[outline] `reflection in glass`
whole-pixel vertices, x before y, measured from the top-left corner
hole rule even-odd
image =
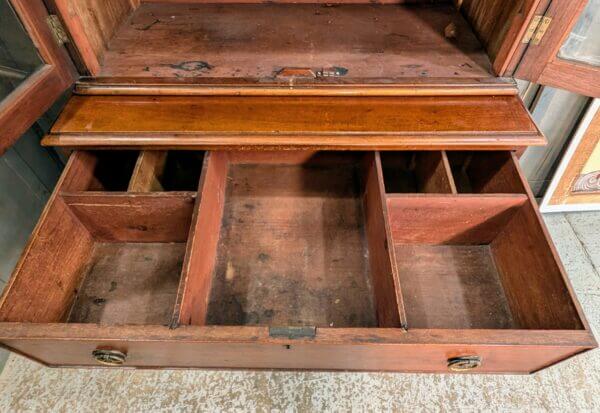
[[[0,0],[0,100],[6,97],[30,75],[43,65],[43,63],[33,43],[9,2],[9,0]]]
[[[589,0],[588,3],[573,29],[560,49],[558,56],[563,59],[572,60],[597,66],[600,66],[600,0]]]

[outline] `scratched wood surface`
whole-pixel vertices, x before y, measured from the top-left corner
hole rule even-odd
[[[272,78],[284,67],[309,68],[316,72],[324,68],[339,67],[344,77],[382,77],[387,78],[410,77],[489,77],[491,72],[491,65],[485,51],[459,12],[450,4],[424,5],[384,5],[362,4],[329,6],[324,4],[156,4],[142,3],[130,19],[123,23],[112,38],[100,69],[100,76],[167,77],[231,77]],[[445,38],[444,30],[452,22],[456,28],[456,37]]]
[[[185,250],[185,243],[96,243],[88,260],[88,270],[77,293],[68,321],[74,323],[123,324],[166,325],[170,323],[173,313]]]

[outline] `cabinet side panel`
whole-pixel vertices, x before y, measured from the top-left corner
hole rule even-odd
[[[522,38],[535,10],[541,0],[463,0],[461,10],[486,48],[492,62],[494,70],[498,75],[505,75],[508,67],[512,64],[511,60],[519,47]]]
[[[92,75],[98,75],[101,63],[109,42],[119,27],[137,7],[138,0],[52,0],[72,38],[78,50],[85,65]]]

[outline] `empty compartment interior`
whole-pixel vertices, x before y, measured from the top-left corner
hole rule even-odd
[[[461,195],[389,196],[387,201],[395,256],[407,319],[407,328],[482,329],[581,329],[582,325],[560,269],[533,207],[526,196],[516,195]]]
[[[383,217],[383,202],[365,194],[367,185],[373,189],[368,194],[379,194],[373,153],[299,152],[264,153],[260,152],[212,152],[207,160],[203,177],[204,184],[196,228],[196,244],[191,248],[199,254],[192,254],[181,306],[180,322],[185,324],[353,327],[400,326],[400,310],[395,299],[390,257],[384,254],[384,240],[370,235],[370,226]]]
[[[99,192],[61,192],[61,187],[66,184],[88,179],[87,175],[80,172],[90,156],[90,152],[75,152],[71,157],[54,198],[49,203],[16,270],[0,306],[0,321],[95,323],[108,325],[121,324],[145,324],[168,325],[172,320],[196,195],[186,192],[138,194]]]
[[[204,151],[156,151],[146,150],[141,151],[136,163],[128,189],[129,192],[149,192],[172,191],[196,191],[201,173],[204,155]]]
[[[386,193],[456,193],[452,175],[450,171],[449,164],[445,152],[441,151],[403,151],[399,152],[381,152],[380,155]]]
[[[139,153],[139,151],[128,150],[120,151],[99,150],[97,151],[84,151],[80,152],[77,158],[73,174],[67,178],[61,190],[68,191],[126,191],[130,182]]]
[[[342,78],[479,78],[493,76],[490,62],[482,45],[451,1],[433,3],[429,0],[399,1],[395,4],[373,4],[367,1],[337,1],[332,4],[282,4],[254,2],[213,2],[151,1],[109,0],[103,8],[88,0],[62,0],[56,2],[85,62],[93,75],[107,77],[186,78],[192,81],[202,78],[248,78],[274,81],[288,71],[300,77],[317,78],[337,77]]]
[[[527,193],[515,164],[516,161],[511,153],[507,151],[448,151],[447,155],[450,165],[457,190],[460,193]]]
[[[185,250],[185,243],[177,242],[170,243],[106,242],[95,242],[85,269],[82,282],[77,291],[76,297],[68,318],[68,322],[77,323],[166,325],[170,323],[173,313]]]

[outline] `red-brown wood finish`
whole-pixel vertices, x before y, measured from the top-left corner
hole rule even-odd
[[[213,327],[183,326],[173,330],[163,327],[101,327],[90,325],[44,325],[34,326],[16,323],[3,326],[0,336],[1,342],[48,365],[101,367],[91,357],[92,351],[100,347],[114,348],[127,354],[125,366],[140,367],[286,369],[389,371],[424,372],[448,372],[447,359],[467,355],[479,355],[482,359],[482,367],[471,371],[477,373],[531,373],[590,348],[594,345],[589,332],[490,330],[414,330],[407,332],[390,329],[318,329],[316,338],[295,340],[270,338],[266,327]]]
[[[448,149],[513,149],[520,146],[544,144],[545,140],[517,96],[443,97],[271,97],[193,96],[189,97],[167,96],[74,96],[43,143],[47,145],[85,147],[122,147],[219,149],[254,148],[259,150],[272,149]]]
[[[315,336],[294,338],[272,337],[267,326],[202,326],[210,288],[211,268],[199,272],[201,262],[212,263],[215,259],[199,240],[219,232],[221,218],[213,216],[214,183],[228,175],[208,167],[228,164],[262,164],[298,168],[298,163],[317,162],[313,167],[322,167],[314,153],[286,152],[264,152],[210,153],[206,159],[193,216],[187,206],[184,220],[191,219],[192,232],[189,239],[171,325],[111,325],[111,317],[102,325],[65,323],[82,271],[81,265],[87,261],[93,242],[105,242],[81,223],[72,207],[82,200],[99,199],[99,203],[118,204],[117,199],[126,200],[125,209],[136,199],[144,199],[146,212],[159,211],[160,205],[153,205],[162,197],[177,209],[183,208],[182,201],[192,197],[187,193],[133,193],[63,192],[67,188],[86,189],[93,174],[85,171],[108,158],[79,151],[72,158],[0,303],[0,341],[4,346],[49,365],[80,366],[98,366],[91,353],[98,348],[113,348],[126,354],[125,367],[246,368],[447,372],[448,358],[463,356],[480,356],[482,365],[471,372],[504,373],[530,373],[597,346],[558,259],[513,156],[504,156],[500,153],[474,153],[466,156],[450,153],[449,158],[470,159],[470,166],[478,171],[487,164],[478,157],[489,157],[489,166],[502,172],[496,174],[482,173],[487,179],[473,185],[482,194],[384,194],[382,167],[366,162],[374,175],[367,174],[366,205],[373,205],[373,188],[388,199],[382,211],[366,208],[369,216],[384,218],[384,226],[390,225],[387,245],[428,243],[452,245],[487,242],[496,258],[496,265],[504,291],[496,284],[489,284],[482,292],[496,290],[505,295],[514,320],[505,328],[465,328],[466,323],[439,315],[436,324],[414,318],[414,301],[411,296],[408,318],[400,311],[403,328],[339,328],[317,327]],[[519,278],[524,258],[513,262],[503,251],[509,243],[522,244],[531,238],[533,244],[523,248],[540,266],[539,285],[525,288],[529,282]],[[414,225],[428,216],[434,218],[439,214],[429,213],[414,216],[402,226],[397,213],[406,214],[411,205],[442,205],[450,201],[443,209],[446,221],[431,225],[428,232],[414,232]],[[375,262],[388,264],[373,266],[383,280],[393,280],[399,301],[405,293],[401,281],[410,275],[411,267],[404,265],[398,279],[388,271],[397,263],[391,250],[389,257],[379,254]],[[431,182],[441,182],[439,174],[444,170],[450,183],[453,179],[445,154],[424,156],[426,167],[432,159],[443,160]],[[52,226],[62,228],[59,237],[67,242],[77,240],[78,254],[73,254],[72,248],[48,236]],[[332,152],[327,162],[355,162],[356,155]],[[58,289],[48,268],[59,273],[66,290]],[[140,320],[133,307],[118,317]],[[502,189],[524,189],[526,193],[486,193]],[[365,228],[370,232],[381,228],[369,217]],[[476,324],[495,326],[503,320],[488,320],[484,319]],[[469,267],[470,263],[455,256],[453,264]],[[122,238],[127,242],[139,240],[136,235],[128,234]],[[446,323],[449,329],[421,328]],[[388,296],[375,293],[376,302]],[[372,232],[369,243],[379,242]],[[364,158],[379,160],[379,153]],[[169,242],[180,237],[171,232]],[[528,218],[523,222],[517,214],[525,214]],[[506,236],[518,237],[506,244]],[[384,308],[391,308],[391,304],[380,301]],[[200,312],[200,318],[189,317],[196,312]],[[121,213],[114,211],[113,216],[120,219]],[[78,227],[82,234],[72,237]],[[158,312],[149,315],[161,320]],[[433,280],[443,288],[443,280]],[[439,190],[449,191],[444,184]],[[403,253],[403,260],[412,257]],[[98,221],[110,221],[108,216]]]

